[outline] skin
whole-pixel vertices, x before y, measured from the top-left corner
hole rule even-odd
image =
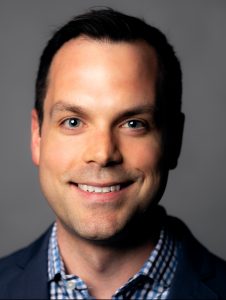
[[[88,38],[80,37],[64,44],[56,54],[50,67],[47,92],[44,104],[44,118],[40,134],[37,113],[33,109],[32,116],[32,139],[31,144],[33,161],[39,168],[41,187],[46,198],[56,214],[58,230],[58,243],[67,271],[81,276],[88,285],[92,285],[91,294],[97,298],[108,297],[142,266],[154,245],[152,241],[148,240],[132,248],[122,249],[110,246],[112,238],[119,236],[118,243],[123,239],[123,231],[137,213],[144,214],[152,202],[160,186],[161,177],[160,166],[162,154],[162,145],[161,132],[156,128],[154,120],[155,98],[155,89],[158,66],[155,51],[144,42],[128,43],[116,43],[97,41]],[[120,190],[106,193],[89,192],[79,189],[78,184],[100,187],[120,185]],[[117,278],[113,275],[117,269]],[[107,280],[108,285],[102,285]],[[103,286],[109,286],[106,291]]]

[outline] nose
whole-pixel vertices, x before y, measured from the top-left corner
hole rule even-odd
[[[100,166],[103,167],[107,167],[119,164],[122,162],[122,155],[120,151],[117,139],[112,133],[106,130],[107,131],[103,130],[92,134],[92,135],[87,142],[85,151],[84,152],[84,161],[87,163],[95,163]]]

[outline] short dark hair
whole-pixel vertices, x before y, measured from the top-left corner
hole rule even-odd
[[[133,42],[141,40],[146,42],[155,49],[159,65],[156,92],[156,104],[158,112],[158,120],[160,124],[163,118],[167,125],[175,119],[181,109],[182,79],[180,64],[178,59],[175,54],[174,50],[163,33],[155,27],[149,25],[144,21],[135,17],[126,15],[109,8],[92,10],[84,14],[75,17],[70,21],[54,33],[54,34],[47,44],[41,56],[39,68],[36,81],[35,108],[37,110],[40,128],[43,120],[43,106],[48,84],[48,74],[50,66],[54,56],[64,43],[79,36],[86,36],[96,40],[115,42]]]

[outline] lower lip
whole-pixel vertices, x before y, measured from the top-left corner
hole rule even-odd
[[[81,189],[75,184],[70,183],[71,187],[77,191],[80,195],[88,201],[96,203],[108,203],[120,201],[121,198],[122,200],[122,196],[132,185],[133,184],[127,185],[129,186],[123,188],[118,191],[114,191],[105,193],[98,193],[85,191]]]

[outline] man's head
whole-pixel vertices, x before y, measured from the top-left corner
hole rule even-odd
[[[111,10],[100,10],[77,17],[60,29],[49,42],[42,55],[36,85],[36,99],[32,122],[32,150],[34,162],[39,166],[41,184],[44,194],[57,215],[59,224],[81,237],[88,239],[108,239],[124,229],[128,223],[135,215],[144,213],[153,202],[157,201],[169,168],[175,165],[179,147],[175,147],[175,140],[180,136],[181,78],[180,66],[172,48],[162,33],[156,29],[135,18],[127,16]]]

